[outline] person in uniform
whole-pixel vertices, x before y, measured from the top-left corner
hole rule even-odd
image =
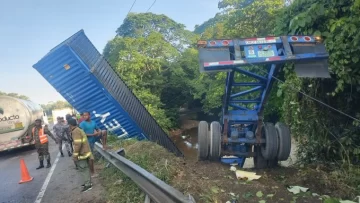
[[[72,156],[71,152],[70,139],[70,133],[66,125],[62,120],[61,117],[57,117],[57,122],[53,127],[53,131],[56,137],[57,141],[59,145],[59,150],[61,154],[61,157],[65,157],[64,156],[62,149],[63,141],[64,143],[68,153],[69,158],[70,157]]]
[[[42,125],[42,120],[40,119],[36,119],[35,121],[35,125],[32,129],[32,137],[35,141],[35,145],[38,153],[38,156],[40,164],[36,169],[39,169],[44,168],[44,157],[47,161],[47,168],[51,167],[49,149],[48,142],[49,144],[47,135],[49,135],[56,143],[57,144],[58,142],[48,128],[47,125],[43,126]]]
[[[70,119],[69,118],[68,123],[70,127],[73,141],[73,149],[74,147],[73,155],[73,159],[78,167],[78,171],[79,171],[83,179],[82,192],[85,192],[91,189],[92,189],[91,176],[89,164],[89,161],[92,157],[92,153],[85,132],[77,126],[77,121],[74,119]]]
[[[65,134],[67,134],[71,151],[70,150],[71,155],[73,151],[73,144],[72,144],[73,142],[71,134],[71,131],[69,125],[65,121],[64,117],[61,117],[61,122],[64,126],[65,132],[66,130]]]
[[[66,114],[65,118],[67,122],[68,123],[70,119],[75,119],[73,120],[77,121],[74,117],[73,118],[71,114]],[[78,126],[78,123],[77,124]]]

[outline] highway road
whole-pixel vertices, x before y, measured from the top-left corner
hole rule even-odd
[[[50,137],[50,145],[49,149],[51,156],[52,167],[36,170],[36,168],[39,164],[36,149],[24,148],[0,153],[0,203],[56,203],[93,202],[104,203],[104,190],[99,182],[98,177],[93,178],[93,189],[85,193],[81,193],[81,184],[79,180],[80,176],[75,169],[73,161],[70,157],[59,157],[58,148],[52,139]],[[18,184],[21,178],[20,167],[20,159],[24,159],[30,174],[34,179],[30,182],[22,184]]]

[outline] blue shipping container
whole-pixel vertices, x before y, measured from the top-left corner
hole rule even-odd
[[[175,145],[169,137],[161,128],[155,120],[122,80],[121,78],[97,50],[86,36],[83,30],[81,30],[54,48],[37,63],[33,67],[64,97],[77,111],[82,112],[87,111],[91,113],[93,119],[101,129],[106,129],[110,131],[121,138],[127,138],[148,139],[161,145],[177,155],[182,156],[181,152]]]

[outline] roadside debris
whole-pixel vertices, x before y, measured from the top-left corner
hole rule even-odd
[[[262,176],[259,175],[255,175],[257,174],[254,172],[250,172],[241,170],[237,170],[235,166],[231,166],[230,169],[232,171],[234,171],[238,180],[244,180],[242,179],[251,181],[253,180],[258,179]]]
[[[252,181],[253,180],[258,179],[262,176],[259,175],[255,175],[257,174],[254,172],[240,171],[242,170],[236,170],[236,175],[237,179],[244,179]]]
[[[294,193],[292,194],[297,194],[301,192],[306,192],[310,189],[308,188],[297,186],[289,186],[287,189],[288,191]]]

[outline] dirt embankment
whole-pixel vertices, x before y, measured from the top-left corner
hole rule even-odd
[[[342,182],[339,175],[334,175],[334,172],[324,167],[318,166],[298,167],[292,166],[296,161],[296,141],[292,141],[292,149],[290,157],[287,161],[279,163],[282,167],[266,170],[261,170],[255,171],[253,168],[253,159],[246,159],[244,170],[256,172],[262,178],[252,181],[238,180],[234,172],[230,170],[230,166],[222,164],[218,162],[201,162],[197,161],[197,128],[199,121],[183,119],[181,129],[171,131],[170,135],[174,142],[185,155],[184,159],[176,157],[161,146],[148,142],[125,141],[121,142],[114,140],[110,141],[115,149],[124,147],[126,151],[126,157],[130,160],[139,165],[165,182],[186,194],[190,194],[195,198],[197,203],[204,203],[251,202],[261,203],[282,202],[289,202],[294,203],[305,202],[312,203],[321,202],[330,197],[354,198],[354,190]],[[108,202],[143,202],[145,197],[141,190],[127,177],[116,169],[112,167],[102,170],[102,180],[107,190]],[[288,186],[300,186],[309,188],[308,192],[303,192],[298,194],[294,194],[288,191]],[[330,202],[340,202],[336,200]]]
[[[323,201],[319,195],[339,196],[346,195],[343,191],[347,189],[336,185],[332,185],[327,178],[327,173],[320,168],[287,168],[281,167],[269,170],[260,170],[255,172],[262,177],[258,180],[248,181],[236,179],[235,173],[229,170],[230,166],[212,162],[199,162],[195,160],[188,160],[176,157],[160,146],[153,143],[144,141],[140,142],[130,141],[125,142],[117,142],[113,143],[113,148],[124,147],[126,151],[126,157],[150,172],[165,182],[171,185],[182,192],[191,194],[196,200],[196,202],[213,203],[225,203],[232,200],[239,202],[302,202],[314,203]],[[108,202],[143,202],[144,196],[142,193],[132,181],[116,169],[111,167],[103,170],[102,175],[102,181],[106,188],[108,200]],[[295,195],[288,191],[287,186],[300,186],[309,188],[309,191]],[[254,169],[244,169],[250,171]]]

